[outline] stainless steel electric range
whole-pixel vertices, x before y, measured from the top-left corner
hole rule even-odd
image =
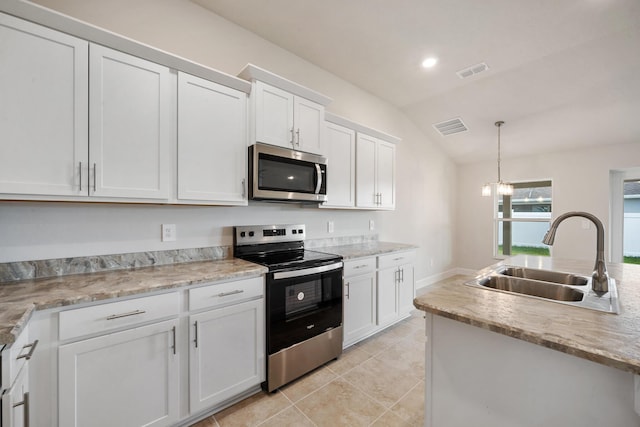
[[[234,226],[234,255],[239,258],[266,266],[269,270],[266,276],[266,328],[267,378],[262,387],[270,392],[333,359],[339,357],[342,352],[343,334],[343,265],[341,256],[303,249],[306,235],[305,225]]]

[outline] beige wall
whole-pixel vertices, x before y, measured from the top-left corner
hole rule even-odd
[[[544,179],[551,179],[553,188],[553,218],[568,211],[585,211],[595,214],[604,224],[608,241],[610,227],[610,171],[640,166],[640,143],[615,145],[512,159],[502,159],[502,178],[513,182]],[[493,226],[493,210],[491,198],[481,197],[480,190],[483,182],[495,180],[497,164],[493,161],[460,166],[458,170],[457,255],[458,267],[479,269],[496,261],[492,258]],[[596,232],[593,226],[585,230],[580,219],[569,219],[559,227],[552,253],[553,257],[595,260],[596,248]]]
[[[428,140],[398,109],[357,87],[233,24],[189,1],[177,0],[39,0],[40,4],[119,34],[232,75],[236,74],[249,62],[334,98],[327,110],[403,139],[397,148],[397,210],[389,212],[319,210],[290,205],[255,203],[239,208],[209,207],[146,206],[0,202],[0,237],[0,262],[84,255],[231,244],[231,226],[240,224],[306,222],[311,238],[369,234],[368,221],[374,218],[380,239],[419,245],[416,273],[417,281],[454,268],[453,235],[456,199],[450,191],[456,180],[456,167],[435,143]],[[162,223],[177,223],[178,242],[160,243],[158,226]],[[335,233],[330,235],[326,231],[326,220],[335,221]]]

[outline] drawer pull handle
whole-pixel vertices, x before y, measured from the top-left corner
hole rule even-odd
[[[223,297],[237,294],[242,293],[245,291],[243,290],[233,290],[235,291],[225,292],[224,292],[217,294],[217,297]]]
[[[354,267],[354,269],[358,269],[367,267],[367,264],[362,264],[364,265],[359,265]]]
[[[111,315],[106,318],[106,320],[112,320],[120,318],[138,315],[147,313],[143,310],[136,310],[131,312],[126,313],[118,314]]]
[[[27,360],[30,360],[34,353],[36,348],[39,341],[35,340],[33,343],[29,344],[23,346],[23,349],[30,348],[29,352],[27,354],[21,355],[16,357],[16,359],[21,359],[23,358]]]

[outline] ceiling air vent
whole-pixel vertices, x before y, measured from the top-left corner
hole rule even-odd
[[[455,73],[462,79],[464,79],[480,73],[488,70],[489,68],[487,64],[485,63],[480,63],[458,71]]]
[[[466,125],[464,124],[460,118],[454,118],[432,125],[442,136],[447,136],[449,135],[467,131],[468,129]]]

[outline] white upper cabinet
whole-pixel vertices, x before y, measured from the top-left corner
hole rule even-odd
[[[88,122],[87,118],[88,90],[88,42],[24,21],[0,13],[0,191],[6,199],[21,194],[30,194],[44,196],[75,196],[87,193],[86,174],[88,155]]]
[[[323,154],[323,136],[324,114],[325,111],[324,106],[300,97],[294,97],[294,148],[299,150],[317,154]]]
[[[170,145],[172,141],[172,103],[175,99],[172,93],[174,75],[170,72],[169,68],[104,47],[91,44],[90,49],[90,139],[89,162],[91,180],[89,187],[91,196],[106,197],[120,197],[167,200],[169,196],[170,159]]]
[[[322,133],[321,129],[324,117],[324,106],[294,95],[283,90],[258,81],[254,86],[255,94],[255,141],[321,155]]]
[[[356,203],[357,207],[384,209],[395,209],[395,144],[364,134],[358,133],[357,137],[356,160]]]
[[[327,176],[327,189],[328,201],[322,206],[331,207],[355,207],[355,159],[356,131],[343,126],[329,122],[326,122],[324,146],[325,146],[325,155],[329,160]]]
[[[0,199],[246,205],[247,94],[251,86],[248,82],[119,38],[112,34],[105,35],[119,50],[88,42],[42,26],[0,13],[0,194]],[[190,72],[182,74],[179,100],[177,71],[141,56],[160,60]],[[102,30],[92,29],[87,32],[79,31],[102,40]],[[181,144],[176,148],[178,136]]]
[[[246,183],[247,153],[246,119],[247,101],[246,93],[197,77],[184,73],[178,73],[178,200],[193,203],[211,203],[233,205],[247,205]]]
[[[254,97],[255,113],[255,140],[264,143],[290,148],[294,148],[294,95],[280,89],[268,85],[261,82],[256,82],[252,96]]]
[[[240,77],[253,81],[251,96],[251,131],[250,143],[259,142],[316,154],[323,154],[323,129],[325,106],[332,100],[323,95],[250,64],[240,73]]]

